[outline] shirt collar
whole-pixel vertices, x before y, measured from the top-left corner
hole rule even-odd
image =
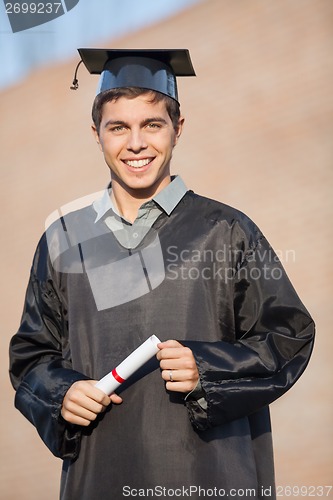
[[[153,198],[153,201],[164,211],[168,214],[169,216],[184,196],[188,190],[180,176],[172,176],[171,181],[168,185]],[[111,184],[104,190],[102,197],[93,202],[93,207],[97,214],[95,222],[98,222],[108,211],[112,210],[115,214],[119,215],[111,199]]]
[[[115,208],[111,200],[111,185],[110,183],[106,189],[105,189],[101,198],[99,198],[93,202],[93,207],[97,214],[97,216],[95,220],[95,224],[97,222],[110,210],[115,211]]]

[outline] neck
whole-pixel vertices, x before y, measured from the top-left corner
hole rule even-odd
[[[152,186],[146,189],[131,189],[127,186],[124,188],[116,179],[112,179],[112,188],[111,197],[120,215],[130,222],[133,223],[137,217],[138,211],[142,204],[150,200],[166,187],[171,181],[171,177],[169,176],[163,179],[157,187]]]

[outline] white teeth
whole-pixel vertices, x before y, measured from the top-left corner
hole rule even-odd
[[[142,160],[131,160],[133,161],[127,160],[125,162],[126,164],[132,167],[137,168],[145,166],[152,160],[148,159],[144,159]]]

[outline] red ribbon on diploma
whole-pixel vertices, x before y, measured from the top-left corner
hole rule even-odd
[[[112,372],[113,377],[117,380],[117,382],[121,383],[126,382],[124,381],[126,380],[119,376],[119,375],[116,370],[117,369],[113,369]]]

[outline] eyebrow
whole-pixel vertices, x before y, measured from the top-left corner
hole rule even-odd
[[[110,126],[118,126],[120,125],[127,126],[126,122],[119,120],[109,120],[104,124],[104,128],[106,128]]]
[[[160,117],[150,117],[152,118],[148,118],[142,122],[141,123],[141,124],[139,125],[144,126],[150,123],[155,122],[163,124],[167,124],[167,121],[164,119]]]
[[[140,123],[141,128],[142,127],[150,123],[156,123],[167,124],[167,122],[164,118],[158,117],[151,117],[144,120]],[[129,125],[127,122],[120,120],[114,120],[110,119],[105,123],[104,128],[106,128],[110,126],[122,126],[129,127]]]

